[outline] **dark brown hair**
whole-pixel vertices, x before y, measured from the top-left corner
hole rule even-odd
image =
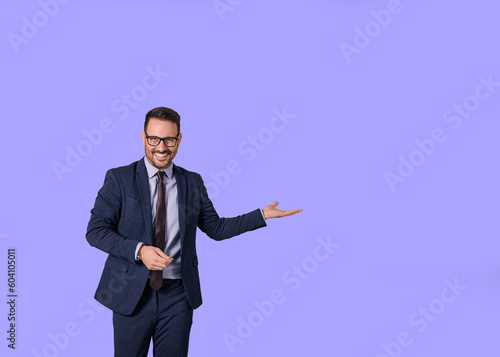
[[[162,120],[165,120],[173,122],[177,125],[178,133],[180,132],[180,117],[178,113],[172,109],[165,107],[156,107],[151,110],[146,114],[144,126],[144,130],[146,133],[146,129],[150,120],[150,119],[154,118]]]

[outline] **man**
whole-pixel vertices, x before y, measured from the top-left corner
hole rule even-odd
[[[147,357],[151,337],[153,341],[153,355],[160,357],[187,356],[189,338],[193,310],[202,304],[195,240],[197,226],[212,239],[222,240],[265,226],[265,219],[294,215],[302,209],[286,211],[277,209],[278,202],[242,215],[230,218],[220,218],[212,205],[200,175],[186,170],[173,163],[182,138],[180,130],[180,117],[174,110],[164,107],[151,109],[146,115],[142,137],[146,157],[127,166],[112,169],[107,172],[103,186],[98,193],[88,226],[86,236],[88,243],[109,254],[94,298],[113,311],[115,357]]]

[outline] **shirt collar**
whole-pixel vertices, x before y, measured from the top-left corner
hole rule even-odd
[[[148,175],[148,176],[150,179],[154,177],[158,171],[164,171],[166,175],[169,179],[171,179],[173,174],[173,163],[169,166],[166,168],[162,170],[158,170],[157,168],[150,164],[146,157],[144,157],[144,161]]]

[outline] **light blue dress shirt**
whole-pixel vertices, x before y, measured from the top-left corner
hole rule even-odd
[[[166,198],[166,225],[165,248],[164,252],[174,260],[163,270],[163,279],[182,279],[181,266],[181,248],[178,211],[178,196],[176,180],[173,174],[173,164],[163,170],[165,173],[163,180],[165,186]],[[147,158],[144,158],[145,165],[148,173],[149,183],[152,218],[152,223],[153,231],[156,224],[157,198],[157,186],[158,178],[157,173],[159,170],[148,162]],[[143,243],[141,241],[136,248],[136,257],[138,257],[138,250]]]

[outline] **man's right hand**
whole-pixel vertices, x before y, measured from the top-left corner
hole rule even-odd
[[[142,245],[139,252],[141,259],[146,266],[150,270],[160,270],[164,269],[167,265],[173,261],[173,259],[167,255],[157,247]]]

